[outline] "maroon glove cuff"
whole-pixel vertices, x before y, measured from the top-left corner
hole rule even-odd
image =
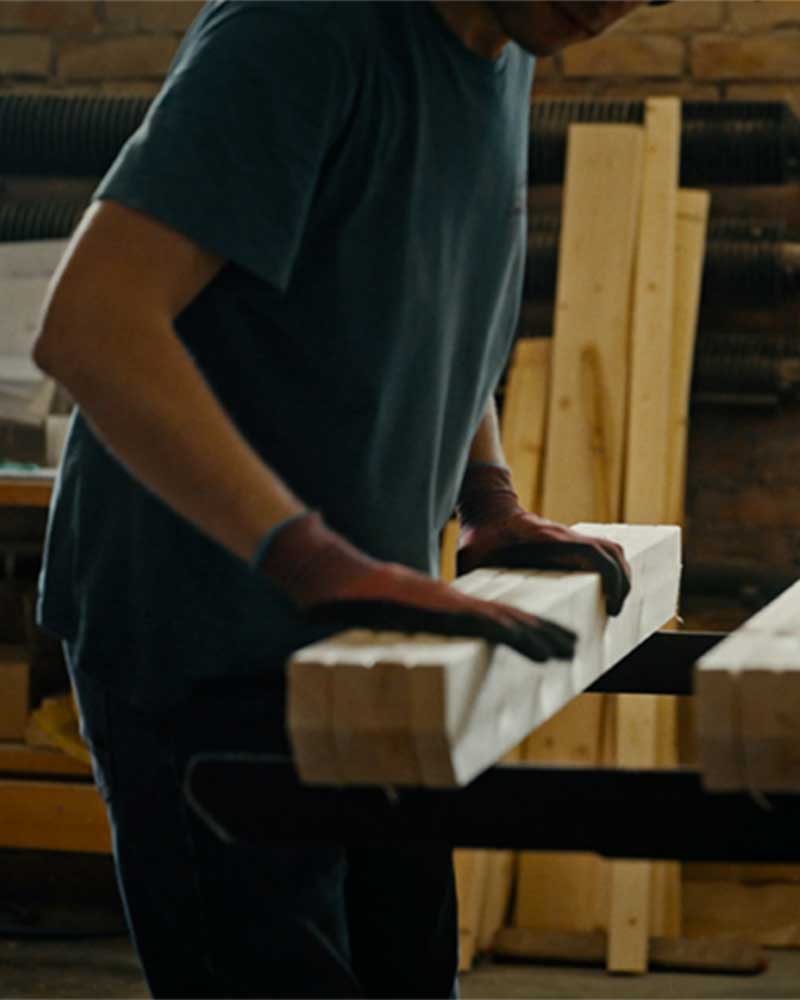
[[[327,527],[319,513],[310,511],[307,515],[291,519],[274,535],[259,567],[264,574],[302,608],[331,599],[346,582],[374,569],[375,561],[352,545],[344,538]]]
[[[482,463],[468,466],[464,476],[457,504],[457,512],[463,529],[476,528],[486,524],[506,520],[524,511],[512,484],[510,469],[503,466]]]

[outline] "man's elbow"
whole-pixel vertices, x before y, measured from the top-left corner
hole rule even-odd
[[[33,346],[31,354],[32,359],[37,368],[45,374],[53,377],[57,377],[55,370],[56,363],[53,355],[52,342],[52,335],[49,329],[45,324],[41,324],[37,333]]]
[[[40,322],[33,346],[31,356],[34,363],[43,373],[61,382],[64,375],[66,349],[69,338],[63,324],[55,310],[49,308]]]
[[[44,373],[69,388],[72,381],[91,361],[91,345],[87,343],[89,332],[97,321],[80,297],[71,295],[68,289],[62,289],[57,286],[45,304],[33,345],[31,355],[34,364]]]

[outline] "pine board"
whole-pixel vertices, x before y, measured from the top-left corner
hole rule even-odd
[[[683,524],[686,480],[686,466],[690,391],[705,254],[707,226],[710,207],[710,196],[707,191],[679,190],[678,197],[675,257],[675,287],[672,348],[672,370],[667,494],[665,516],[668,523]]]
[[[615,520],[621,518],[631,293],[638,232],[644,149],[644,130],[636,126],[574,125],[569,130],[560,245],[544,476],[542,514],[559,522]],[[516,925],[568,930],[592,930],[605,923],[607,863],[591,855],[542,855],[525,852],[519,855],[515,919]],[[524,758],[531,761],[588,764],[598,763],[603,737],[604,701],[578,697],[525,741]]]
[[[612,125],[572,125],[569,130],[554,325],[554,336],[542,513],[566,524],[581,520],[599,520],[604,514],[597,509],[596,459],[591,431],[596,422],[595,407],[586,397],[586,351],[591,351],[603,417],[603,432],[609,494],[605,505],[612,520],[618,515],[622,473],[631,284],[633,272],[642,171],[643,135],[640,127]]]
[[[695,673],[695,698],[698,753],[705,786],[712,790],[749,790],[754,793],[774,791],[800,791],[800,737],[797,732],[800,721],[800,585],[798,581],[720,643],[698,662]]]
[[[643,176],[633,299],[623,513],[625,521],[659,524],[666,520],[669,488],[670,433],[673,404],[673,344],[681,123],[681,101],[677,98],[667,97],[646,100]],[[608,969],[614,972],[641,973],[647,970],[651,909],[650,891],[655,872],[648,862],[615,862],[611,864]],[[620,698],[617,704],[617,761],[624,766],[656,766],[658,758],[656,697]]]
[[[517,341],[507,383],[502,419],[502,444],[516,490],[523,505],[529,510],[538,511],[541,505],[541,478],[544,441],[551,340],[544,338],[527,338]]]
[[[492,647],[478,640],[352,630],[296,652],[289,664],[289,731],[301,779],[313,783],[425,785],[431,787],[457,787],[465,784],[494,763],[674,614],[680,573],[680,530],[670,526],[580,525],[579,529],[614,539],[623,544],[633,569],[633,591],[620,617],[607,619],[597,574],[479,570],[457,580],[454,585],[465,592],[508,603],[548,617],[576,630],[580,639],[575,661],[535,664],[504,646]],[[321,746],[326,745],[333,759],[321,757]]]
[[[0,780],[0,847],[44,850],[107,853],[111,851],[110,834],[104,802],[94,786],[88,783],[64,783],[53,781],[10,780]]]

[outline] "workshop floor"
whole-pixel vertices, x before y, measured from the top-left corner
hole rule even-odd
[[[662,998],[726,998],[800,998],[800,952],[771,951],[769,970],[756,976],[684,975],[659,973],[641,977],[611,977],[596,969],[484,964],[462,978],[462,996],[467,1000],[496,1000],[518,998],[588,998],[616,1000]],[[0,939],[0,996],[5,1000],[23,1000],[27,998],[115,998],[143,998],[148,996],[131,947],[123,937],[90,940],[38,942]]]

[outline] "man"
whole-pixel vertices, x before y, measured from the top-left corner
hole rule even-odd
[[[41,624],[62,636],[99,785],[109,804],[117,869],[129,926],[155,996],[449,996],[455,986],[457,932],[450,851],[434,844],[395,851],[278,849],[255,854],[220,844],[188,811],[180,791],[187,759],[213,749],[288,753],[283,718],[284,665],[294,649],[349,624],[472,634],[507,643],[535,659],[571,656],[574,636],[557,626],[509,608],[468,598],[435,579],[439,534],[456,503],[462,520],[459,570],[487,564],[586,567],[602,573],[610,613],[618,612],[629,586],[622,550],[527,514],[516,499],[499,443],[492,395],[513,341],[524,261],[528,101],[535,55],[590,37],[639,4],[630,2],[444,3],[262,3],[225,0],[208,5],[188,33],[159,96],[99,188],[53,281],[34,355],[38,364],[68,387],[79,405],[59,474],[47,537],[40,603]]]

